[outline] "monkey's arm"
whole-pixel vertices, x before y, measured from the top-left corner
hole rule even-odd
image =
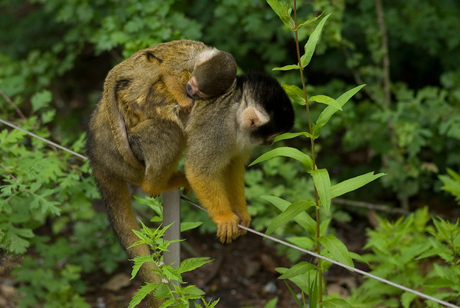
[[[117,93],[119,87],[125,87],[129,86],[129,81],[126,80],[116,81],[114,76],[110,72],[106,80],[104,87],[104,92],[102,100],[103,108],[106,108],[109,122],[113,134],[114,140],[120,154],[122,155],[123,159],[133,167],[140,170],[144,168],[143,164],[134,156],[129,144],[125,125],[125,121],[119,107]]]
[[[193,106],[193,98],[188,97],[186,89],[186,83],[190,77],[190,73],[186,71],[179,73],[174,73],[170,70],[162,69],[162,78],[167,88],[171,94],[180,106],[181,110],[188,113]]]
[[[235,157],[227,167],[225,173],[225,179],[226,191],[231,207],[232,211],[239,217],[239,223],[247,228],[249,226],[251,219],[246,206],[244,177],[245,171],[245,165],[248,159],[249,154],[242,154],[241,156]],[[238,234],[245,234],[247,231],[240,229]]]
[[[237,225],[239,221],[239,217],[233,212],[227,195],[223,169],[213,173],[203,173],[186,162],[185,169],[187,178],[195,194],[206,209],[211,219],[213,220],[217,227],[217,236],[221,242],[230,242],[238,236],[238,229]]]

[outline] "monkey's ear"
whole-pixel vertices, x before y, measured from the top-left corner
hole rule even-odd
[[[251,107],[248,107],[243,111],[242,116],[240,120],[240,124],[242,128],[247,129],[259,127],[265,124],[270,120],[268,115],[262,110],[260,110],[253,106],[249,106]]]

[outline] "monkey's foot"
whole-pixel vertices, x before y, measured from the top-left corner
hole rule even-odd
[[[238,212],[236,213],[239,218],[239,224],[245,227],[249,227],[251,220],[251,218],[248,212],[246,211],[242,212],[243,213]],[[238,227],[238,231],[239,235],[243,235],[247,233],[247,231],[243,229],[239,228]]]
[[[227,215],[221,215],[213,219],[217,226],[217,236],[220,240],[223,243],[227,242],[228,243],[232,242],[232,240],[236,239],[240,233],[238,227],[239,217],[232,213]]]

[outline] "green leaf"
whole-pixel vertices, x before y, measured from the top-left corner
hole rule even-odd
[[[300,200],[295,202],[288,206],[286,210],[275,218],[271,223],[267,229],[266,234],[270,234],[275,230],[281,226],[287,223],[293,219],[299,214],[303,212],[309,208],[313,206],[315,206],[315,202],[309,201]]]
[[[342,111],[342,107],[332,98],[328,96],[324,95],[317,95],[309,98],[309,101],[312,101],[324,104],[330,106],[334,107],[337,109]]]
[[[303,90],[299,88],[299,87],[295,85],[291,85],[283,84],[282,86],[285,91],[289,97],[293,102],[298,104],[301,105],[306,105],[305,96]]]
[[[401,302],[404,308],[409,308],[411,303],[417,296],[418,295],[408,292],[404,292],[401,296]]]
[[[186,294],[192,295],[196,295],[201,296],[205,295],[205,292],[197,287],[193,285],[190,285],[183,288],[182,292]]]
[[[140,268],[145,262],[155,263],[152,256],[150,255],[140,255],[142,256],[138,256],[133,259],[134,263],[132,272],[131,279],[134,279],[140,269]]]
[[[326,248],[333,257],[333,259],[351,267],[354,267],[353,261],[347,248],[341,241],[331,234],[320,236],[319,240],[322,245]]]
[[[316,265],[314,265],[308,262],[299,262],[299,263],[293,266],[282,274],[278,279],[287,279],[292,278],[305,273],[306,272],[310,270],[314,270],[316,269]]]
[[[275,13],[278,15],[281,20],[290,30],[294,30],[294,25],[295,25],[294,21],[290,15],[292,10],[288,5],[288,4],[283,1],[273,0],[267,0],[267,2]]]
[[[287,132],[289,133],[286,133],[279,135],[275,138],[274,142],[276,142],[288,139],[292,139],[299,136],[303,136],[302,135],[308,138],[311,138],[312,136],[311,134],[307,132],[303,132],[293,133]]]
[[[275,308],[277,307],[278,297],[276,297],[274,298],[267,303],[264,307],[265,308]]]
[[[280,71],[297,70],[301,69],[299,65],[285,65],[287,66],[280,67],[276,67],[271,70],[277,71],[280,70]]]
[[[133,308],[136,306],[148,295],[160,284],[157,283],[145,283],[147,284],[143,286],[137,291],[129,304],[128,308]]]
[[[326,308],[353,308],[348,302],[343,299],[339,298],[334,298],[332,299],[324,300],[322,303],[321,307]]]
[[[311,23],[316,21],[317,20],[322,17],[324,12],[320,14],[320,15],[310,19],[297,26],[297,29],[299,29],[304,26]]]
[[[329,14],[323,18],[310,36],[304,48],[305,49],[305,53],[301,58],[301,64],[302,68],[305,68],[310,62],[315,50],[317,43],[319,40],[323,26],[331,14]]]
[[[47,107],[52,100],[52,96],[51,92],[47,90],[43,90],[43,91],[35,93],[31,98],[32,110],[34,112],[44,107]]]
[[[181,261],[180,267],[178,269],[179,272],[182,273],[186,272],[191,271],[204,265],[213,261],[213,260],[207,257],[201,257],[199,258],[191,258]]]
[[[307,231],[310,236],[310,237],[315,238],[316,236],[316,221],[309,215],[305,212],[302,212],[294,218],[294,221]],[[262,196],[260,197],[268,201],[277,207],[279,210],[284,212],[288,207],[291,203],[278,197],[272,196]]]
[[[204,223],[202,222],[181,222],[180,228],[180,232],[183,232],[189,230],[194,229],[198,227]]]
[[[327,106],[321,113],[316,122],[314,129],[314,134],[315,136],[319,136],[320,131],[323,126],[329,121],[333,114],[339,110],[339,109],[336,108],[331,106]],[[340,107],[343,107],[349,100],[352,96],[356,94],[359,90],[365,86],[366,85],[360,85],[350,90],[343,94],[338,98],[337,97],[336,101]]]
[[[296,292],[291,288],[287,282],[286,280],[285,283],[285,284],[292,296],[292,297],[296,302],[299,307],[302,307],[303,306],[298,297],[297,296]]]
[[[310,173],[313,179],[316,188],[323,207],[324,207],[327,213],[329,214],[331,203],[331,184],[328,172],[326,169],[316,169]]]
[[[251,166],[275,157],[281,156],[293,158],[299,161],[303,164],[305,171],[310,172],[312,168],[313,164],[312,159],[307,155],[299,150],[295,148],[287,147],[279,147],[263,154],[250,164],[249,166]]]
[[[289,237],[285,240],[288,242],[300,247],[308,250],[312,250],[315,246],[315,242],[310,238],[303,236],[298,237],[294,236],[293,237]]]
[[[331,189],[331,198],[335,198],[342,195],[355,190],[381,177],[385,175],[384,173],[374,174],[374,172],[369,172],[369,173],[349,179],[332,186]]]

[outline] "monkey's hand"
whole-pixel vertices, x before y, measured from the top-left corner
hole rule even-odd
[[[239,234],[239,230],[238,225],[240,218],[232,212],[224,215],[220,215],[216,217],[211,217],[215,223],[217,227],[217,236],[220,240],[223,243],[227,242],[228,243],[232,242]]]
[[[179,100],[178,101],[179,107],[180,107],[182,112],[186,113],[190,113],[191,110],[194,105],[194,100],[191,98],[187,96],[185,96]]]

